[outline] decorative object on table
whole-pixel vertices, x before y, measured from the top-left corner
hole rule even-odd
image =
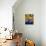
[[[12,40],[12,30],[7,29],[6,32],[6,39],[8,40]]]
[[[31,40],[26,40],[25,42],[25,46],[35,46],[35,43]]]
[[[6,27],[4,31],[8,30],[7,29]]]
[[[25,14],[25,24],[32,24],[30,25],[34,24],[34,15],[32,14]]]

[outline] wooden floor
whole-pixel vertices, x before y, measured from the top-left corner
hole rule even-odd
[[[2,43],[0,46],[16,46],[15,43],[15,39],[11,40],[6,40],[6,42]]]

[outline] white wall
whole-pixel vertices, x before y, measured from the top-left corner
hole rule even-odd
[[[42,46],[46,46],[46,0],[42,0],[41,3],[41,37],[42,39],[41,38],[42,42]]]
[[[0,27],[6,27],[10,29],[12,28],[12,7],[16,1],[17,0],[0,0]]]
[[[16,8],[12,9],[16,11],[14,11],[15,21],[15,28],[19,31],[17,32],[22,32],[23,33],[25,38],[28,37],[26,38],[31,39],[35,41],[36,45],[37,46],[42,46],[40,45],[41,43],[41,39],[40,34],[41,36],[40,31],[41,33],[40,22],[41,10],[41,1],[39,0],[22,0],[24,1],[20,3],[22,4],[18,5],[19,6],[15,9]],[[25,13],[33,13],[34,15],[34,24],[32,25],[25,25]]]

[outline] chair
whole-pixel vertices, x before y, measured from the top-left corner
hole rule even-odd
[[[22,33],[15,33],[15,38],[16,46],[22,46]]]
[[[35,46],[35,43],[31,40],[26,40],[25,42],[25,46]]]

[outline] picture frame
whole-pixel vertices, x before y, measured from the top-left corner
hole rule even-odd
[[[25,14],[25,24],[29,25],[30,23],[30,25],[34,24],[34,15],[32,14]]]

